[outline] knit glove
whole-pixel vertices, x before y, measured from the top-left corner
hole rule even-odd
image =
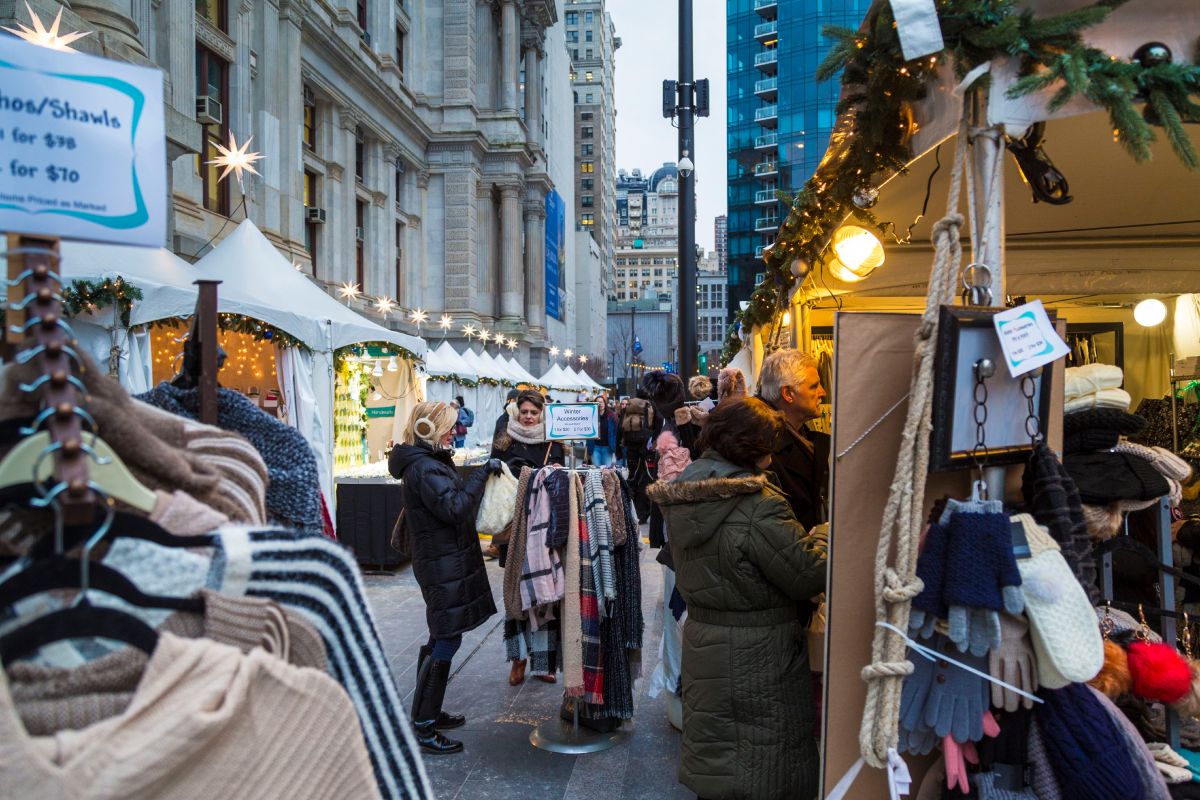
[[[920,594],[913,599],[910,613],[909,628],[910,632],[923,638],[929,638],[933,634],[936,621],[947,616],[948,611],[942,598],[946,562],[947,530],[945,526],[940,524],[934,524],[929,527],[924,539],[924,545],[919,555],[915,575],[923,581],[924,587]]]
[[[1147,743],[1147,748],[1155,759],[1155,765],[1166,781],[1170,784],[1190,782],[1194,777],[1190,769],[1189,762],[1164,742]]]
[[[948,735],[943,741],[943,748],[946,767],[947,786],[951,791],[956,788],[965,795],[970,793],[970,787],[967,768],[967,764],[977,765],[979,761],[974,745],[968,742],[961,745]]]
[[[899,737],[898,750],[915,755],[923,755],[932,751],[938,739],[931,727],[924,722],[924,709],[933,681],[936,668],[934,662],[910,649],[906,656],[914,665],[914,671],[904,678],[903,684],[899,717]],[[941,636],[919,642],[927,647],[934,648]]]
[[[1029,786],[1015,790],[998,785],[998,774],[993,772],[980,772],[975,777],[975,787],[979,800],[1039,800]]]
[[[989,673],[992,677],[1031,694],[1038,690],[1037,671],[1034,655],[1028,635],[1029,623],[1025,617],[1005,613],[1000,615],[1001,641],[1000,646],[991,650],[989,656]],[[991,702],[994,707],[1013,712],[1021,705],[1028,709],[1034,705],[1030,698],[1025,698],[993,682],[991,686]]]
[[[922,719],[940,737],[950,736],[958,743],[979,741],[984,736],[984,715],[988,708],[988,694],[987,683],[984,679],[939,658],[934,665],[934,673],[925,704]],[[986,674],[986,660],[983,656],[964,655],[953,651],[951,641],[940,635],[935,638],[934,650]]]
[[[1168,784],[1176,784],[1189,783],[1194,779],[1190,769],[1179,767],[1156,760],[1155,765],[1161,775]]]
[[[1021,580],[1012,548],[1011,524],[1007,515],[1000,513],[957,513],[951,517],[948,530],[947,563],[943,597],[949,609],[948,618],[950,639],[962,650],[977,656],[986,655],[988,649],[1000,647],[1001,637],[998,611],[1005,610],[1017,615],[1023,611],[1024,605],[1020,589]]]

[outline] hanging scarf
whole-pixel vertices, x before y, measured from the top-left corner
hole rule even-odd
[[[507,427],[507,434],[515,440],[530,445],[546,444],[545,425],[541,422],[531,426],[522,425],[518,420],[510,418]]]
[[[563,668],[566,695],[579,698],[584,693],[582,610],[581,589],[581,554],[579,497],[575,490],[576,478],[572,473],[566,472],[569,503],[569,529],[565,552],[565,581],[566,585],[563,603],[562,618]]]
[[[529,502],[529,487],[535,472],[528,467],[523,467],[520,473],[513,521],[508,553],[504,568],[503,593],[506,618],[510,620],[525,620],[527,615],[522,607],[520,581],[525,559]]]
[[[550,493],[545,484],[547,477],[556,467],[539,470],[531,482],[531,497],[529,505],[528,531],[520,584],[522,609],[530,612],[531,628],[536,631],[540,624],[554,618],[553,605],[562,598],[565,589],[562,564],[558,551],[550,548],[547,542],[550,524]]]
[[[600,588],[596,581],[592,563],[599,558],[598,549],[591,540],[586,518],[581,509],[579,520],[579,536],[581,556],[580,569],[580,583],[583,672],[583,700],[592,704],[603,704],[604,661],[601,634],[600,604],[598,594]],[[583,491],[581,479],[575,477],[576,490],[582,497]]]
[[[590,539],[598,557],[593,560],[593,569],[598,592],[605,602],[601,607],[602,615],[608,616],[607,604],[611,603],[616,597],[613,563],[613,532],[609,509],[606,502],[601,474],[598,470],[589,470],[584,483],[584,503]]]

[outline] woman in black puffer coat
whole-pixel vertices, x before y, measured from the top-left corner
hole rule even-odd
[[[462,752],[462,743],[442,736],[437,730],[465,725],[465,717],[443,713],[442,707],[452,659],[461,644],[463,633],[479,626],[497,612],[474,524],[487,476],[501,472],[500,462],[494,459],[463,482],[454,467],[449,446],[458,417],[452,406],[439,402],[422,402],[414,408],[402,442],[390,452],[389,471],[404,484],[405,521],[411,542],[413,570],[425,601],[430,640],[420,651],[412,714],[418,742],[424,750],[436,753]]]

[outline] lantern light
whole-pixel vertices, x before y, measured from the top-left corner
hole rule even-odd
[[[831,246],[835,258],[829,261],[830,273],[841,282],[851,283],[863,280],[885,262],[885,253],[881,242],[873,233],[859,226],[847,225],[838,229],[832,237]]]
[[[1144,327],[1154,327],[1162,323],[1167,315],[1167,308],[1159,299],[1149,298],[1137,303],[1133,312],[1135,320],[1138,324]]]

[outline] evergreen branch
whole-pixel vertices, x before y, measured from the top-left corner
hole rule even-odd
[[[1166,132],[1167,138],[1176,154],[1188,169],[1194,170],[1200,167],[1200,162],[1188,134],[1184,128],[1182,119],[1174,105],[1163,91],[1158,90],[1151,92],[1147,101],[1157,114]]]

